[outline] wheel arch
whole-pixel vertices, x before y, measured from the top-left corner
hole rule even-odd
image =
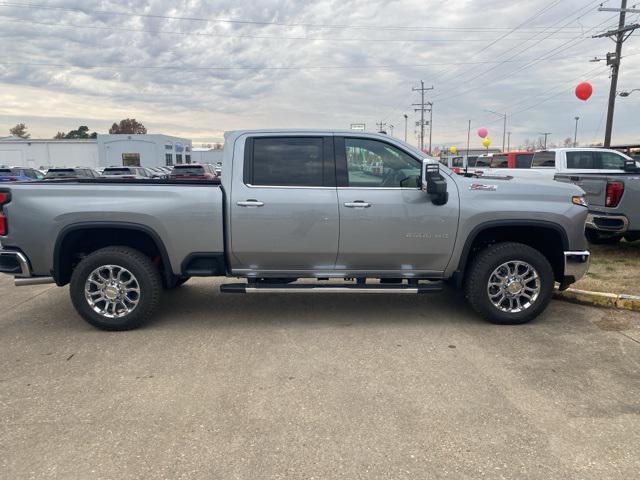
[[[561,225],[553,222],[542,220],[495,220],[481,223],[475,227],[467,237],[454,276],[454,282],[458,287],[462,285],[471,261],[473,254],[494,243],[509,241],[522,243],[530,246],[541,252],[549,261],[553,269],[556,281],[561,281],[564,273],[564,251],[569,250],[569,242],[567,233]]]
[[[59,232],[54,246],[52,275],[57,285],[62,286],[69,283],[73,268],[74,255],[81,253],[89,253],[103,247],[117,245],[128,246],[136,249],[154,259],[158,256],[159,266],[163,279],[167,281],[173,274],[171,264],[167,250],[160,236],[154,229],[142,224],[126,222],[81,222],[67,225]],[[86,251],[79,252],[76,248],[81,248]]]

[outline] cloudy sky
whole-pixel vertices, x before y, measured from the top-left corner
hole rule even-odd
[[[130,116],[144,122],[150,132],[190,137],[195,143],[221,140],[223,130],[271,127],[309,127],[348,128],[353,123],[365,123],[368,130],[375,130],[377,121],[394,126],[393,135],[404,137],[404,113],[409,116],[409,142],[416,144],[414,124],[418,117],[411,105],[420,99],[412,89],[422,81],[435,88],[426,95],[433,104],[434,145],[466,144],[468,119],[474,130],[486,125],[495,146],[502,144],[502,119],[487,110],[507,113],[512,146],[537,138],[540,132],[551,132],[551,142],[573,136],[574,116],[580,116],[578,137],[582,143],[603,140],[610,71],[604,62],[588,61],[614,49],[613,41],[590,36],[617,26],[617,14],[597,11],[602,0],[395,0],[333,0],[309,1],[277,0],[117,0],[34,0],[30,2],[0,0],[0,35],[4,49],[0,54],[0,136],[19,121],[27,124],[33,138],[48,138],[83,124],[104,133],[114,121]],[[640,142],[640,91],[617,100],[613,142]],[[619,90],[640,88],[640,30],[626,41]],[[573,92],[577,82],[591,81],[595,93],[586,103],[576,99]],[[630,14],[627,23],[640,22],[639,14]],[[618,0],[610,0],[605,6],[619,6]],[[472,135],[472,145],[479,146],[479,138]]]

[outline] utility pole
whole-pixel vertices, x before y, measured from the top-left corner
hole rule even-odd
[[[429,108],[429,154],[431,157],[432,153],[432,114],[433,104],[432,102],[428,102]]]
[[[577,147],[577,138],[578,122],[580,117],[576,115],[575,119],[575,123],[574,138],[573,146],[576,147]]]
[[[510,151],[510,143],[511,131],[510,131],[508,132],[507,133],[507,139],[508,137],[507,144],[507,151]]]
[[[468,120],[468,135],[467,140],[466,157],[464,162],[465,172],[469,165],[468,164],[469,151],[470,141],[471,121],[472,120]]]
[[[387,124],[385,122],[381,121],[379,122],[376,123],[376,124],[378,127],[378,133],[386,133],[384,130],[384,128]]]
[[[421,102],[413,104],[413,106],[418,106],[421,108],[416,108],[413,110],[417,112],[419,111],[421,115],[420,126],[420,150],[423,151],[424,149],[424,124],[425,126],[424,114],[426,110],[425,96],[424,98],[425,91],[432,90],[435,88],[433,86],[426,88],[424,86],[424,81],[420,80],[420,87],[414,87],[411,91],[419,91],[421,94]]]
[[[598,35],[593,36],[593,38],[599,38],[608,37],[615,41],[616,44],[615,53],[607,53],[606,57],[607,65],[611,66],[611,80],[608,104],[607,117],[605,132],[604,147],[609,147],[611,143],[613,120],[617,85],[621,60],[622,46],[625,40],[632,34],[635,29],[640,28],[640,24],[625,25],[626,13],[640,13],[640,10],[635,8],[627,9],[627,0],[621,0],[621,5],[620,9],[612,8],[599,7],[599,11],[615,12],[619,12],[619,20],[617,30],[608,31]]]
[[[393,133],[394,125],[389,125],[390,132],[390,136],[393,136]]]
[[[484,110],[495,115],[503,118],[503,136],[502,147],[502,151],[505,152],[505,140],[506,132],[507,114],[505,113],[500,113],[490,110]]]
[[[407,141],[407,131],[408,119],[408,115],[406,114],[404,114],[405,124],[404,134],[404,138],[405,144]]]
[[[547,137],[552,133],[550,132],[541,132],[540,135],[544,135],[544,147],[543,147],[546,151],[547,145]]]

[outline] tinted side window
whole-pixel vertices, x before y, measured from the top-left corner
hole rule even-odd
[[[594,169],[598,168],[594,154],[596,152],[586,151],[572,151],[570,152],[566,152],[567,162],[567,168],[576,169]]]
[[[555,167],[555,152],[539,152],[534,154],[532,162],[532,167]]]
[[[345,143],[347,163],[348,186],[352,187],[413,188],[418,188],[421,172],[420,163],[415,159],[402,151],[386,143],[374,140],[353,138],[346,138]]]
[[[625,159],[620,155],[610,152],[594,152],[597,157],[599,157],[599,164],[598,168],[603,169],[624,170],[624,165]]]
[[[253,185],[288,186],[323,186],[323,137],[281,137],[279,138],[253,138],[253,147],[252,178],[249,182]]]
[[[506,155],[494,155],[492,158],[491,163],[491,167],[494,168],[507,168],[508,166],[508,160]]]
[[[530,168],[531,166],[532,161],[533,157],[533,154],[516,154],[515,156],[515,160],[516,168]]]

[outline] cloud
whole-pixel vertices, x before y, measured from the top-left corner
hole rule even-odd
[[[588,63],[589,58],[603,56],[612,45],[609,39],[593,39],[589,36],[615,24],[612,14],[597,11],[597,2],[537,0],[526,2],[435,0],[388,1],[324,0],[313,2],[278,0],[244,1],[97,1],[59,0],[45,4],[54,8],[0,7],[0,34],[5,50],[0,55],[0,131],[4,131],[17,121],[27,121],[34,136],[51,137],[55,132],[85,124],[101,132],[122,117],[136,117],[154,131],[206,140],[219,139],[223,130],[272,126],[348,128],[350,123],[366,123],[371,130],[379,120],[395,126],[394,133],[403,137],[404,114],[411,116],[409,139],[415,143],[413,105],[419,98],[411,89],[422,80],[435,87],[428,97],[433,103],[435,144],[465,143],[468,119],[474,127],[488,125],[495,145],[501,143],[502,120],[488,111],[507,112],[513,145],[547,130],[558,141],[572,135],[575,115],[580,116],[580,139],[590,141],[603,138],[609,72],[604,63]],[[639,141],[634,96],[618,99],[613,141]],[[633,37],[626,44],[620,86],[632,88],[640,70],[640,48]],[[594,96],[586,104],[574,98],[571,87],[584,78],[594,84]],[[131,12],[184,19],[118,15],[112,12]],[[233,19],[250,23],[204,22],[197,19]],[[324,24],[351,28],[321,28]]]

